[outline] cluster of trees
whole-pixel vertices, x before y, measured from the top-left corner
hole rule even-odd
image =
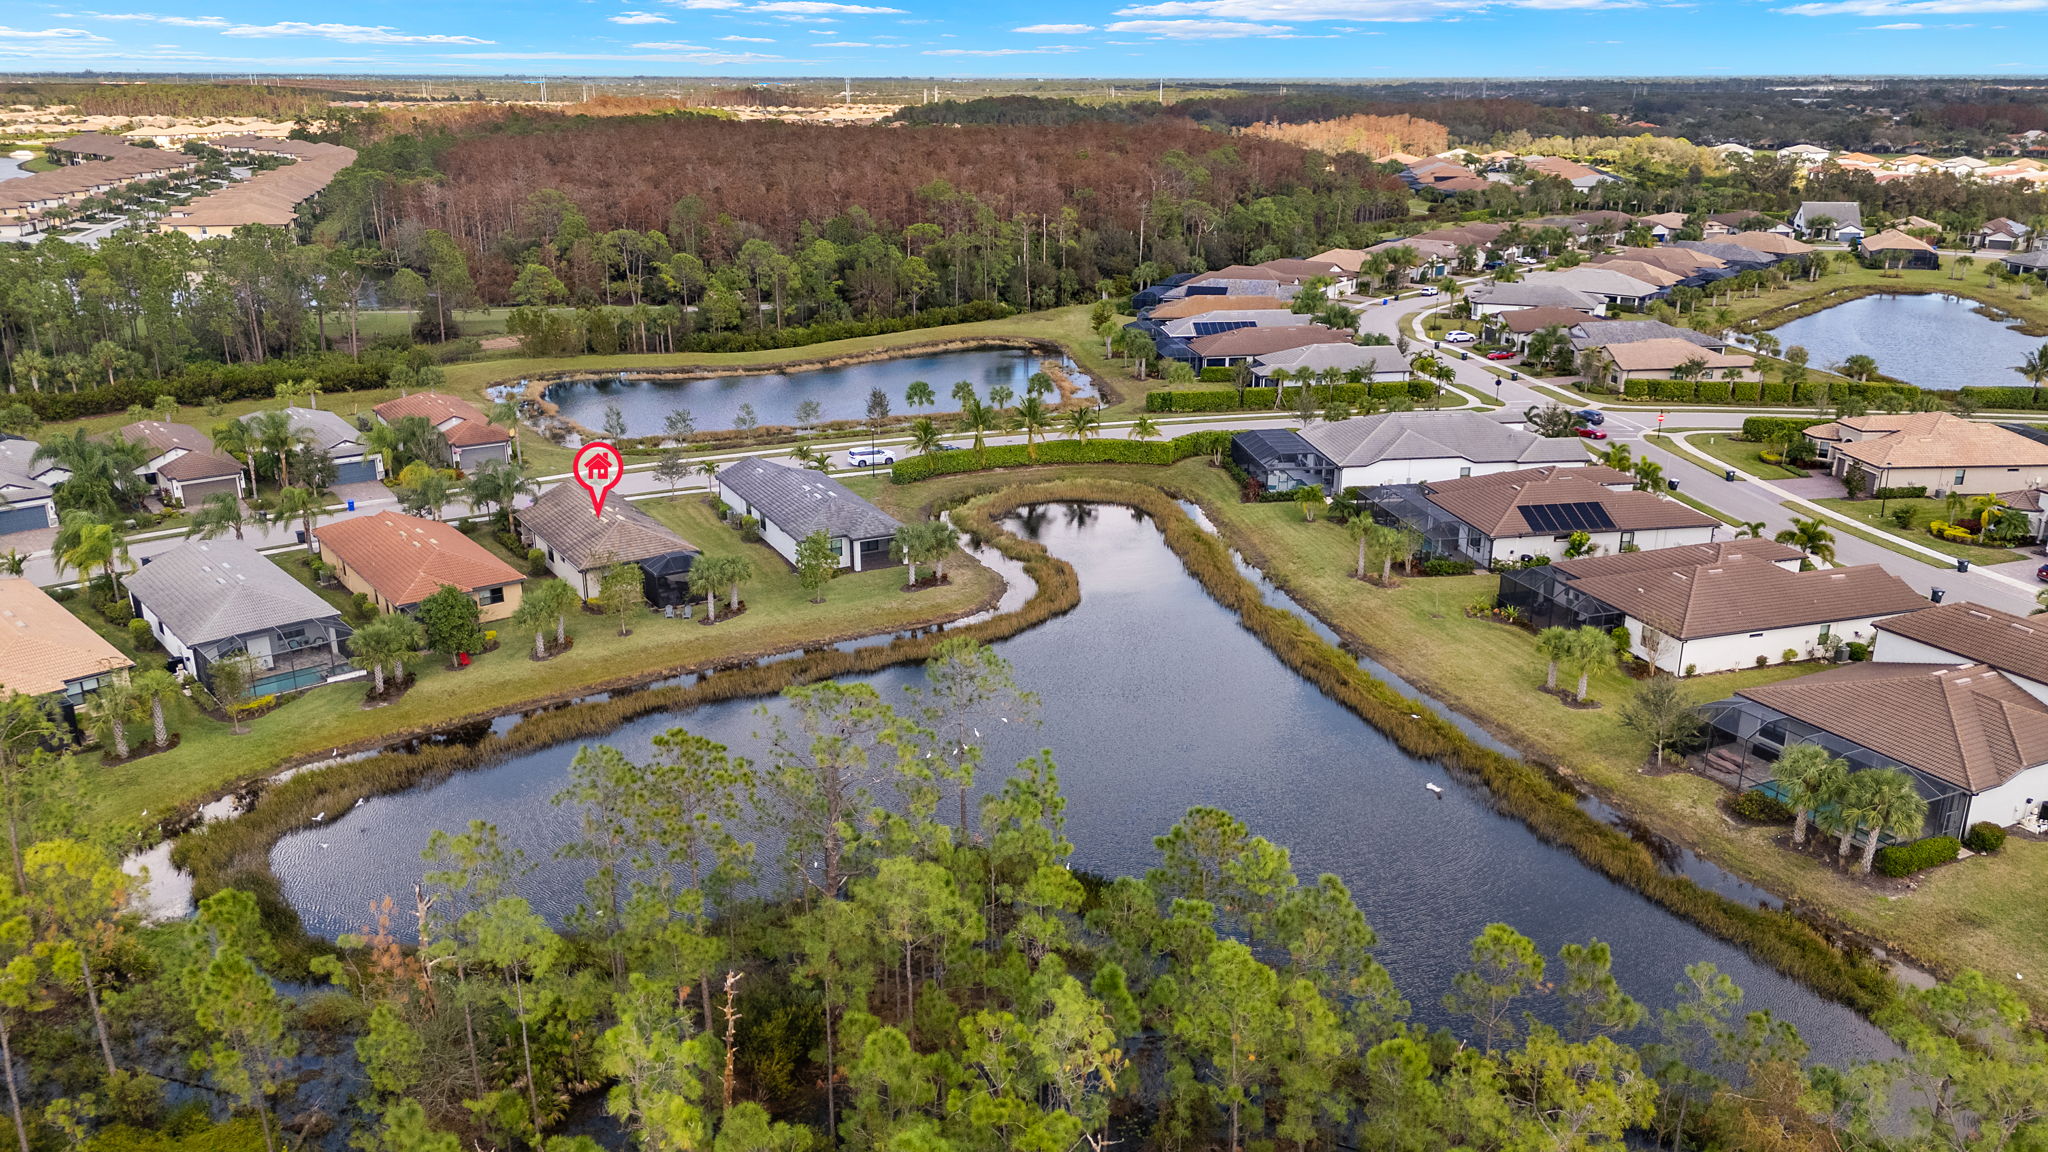
[[[1690,966],[1661,1012],[1636,1001],[1615,979],[1607,942],[1565,943],[1553,958],[1506,924],[1488,925],[1473,942],[1429,1028],[1374,957],[1375,932],[1337,877],[1299,878],[1288,853],[1224,811],[1197,807],[1160,838],[1150,870],[1109,881],[1074,870],[1052,755],[1027,758],[969,813],[970,788],[985,766],[973,732],[995,721],[1029,722],[1036,705],[996,654],[963,638],[941,648],[906,699],[838,682],[792,689],[764,716],[768,751],[758,764],[678,727],[638,756],[597,744],[579,751],[558,802],[575,814],[575,834],[559,851],[586,876],[583,897],[559,925],[542,916],[521,847],[486,822],[431,837],[410,906],[379,900],[362,930],[305,962],[245,891],[209,893],[191,920],[145,927],[128,911],[129,880],[81,829],[62,791],[27,796],[18,862],[0,878],[0,1044],[10,1120],[21,1146],[143,1146],[135,1129],[174,1129],[213,1148],[274,1150],[316,1138],[324,1114],[368,1152],[449,1152],[474,1146],[595,1152],[591,1139],[559,1134],[577,1101],[595,1096],[638,1148],[751,1152],[815,1149],[1101,1149],[1138,1139],[1157,1147],[1577,1150],[1642,1146],[1784,1150],[2032,1147],[2044,1137],[2048,1050],[2017,997],[1977,975],[1900,995],[1877,1017],[1903,1050],[1882,1064],[1809,1067],[1797,1031],[1767,1011],[1742,1011],[1740,989],[1708,963]],[[331,987],[292,986],[304,963]],[[168,1115],[170,1088],[192,1101]]]
[[[9,104],[70,105],[86,116],[264,117],[279,120],[299,120],[321,116],[331,101],[362,99],[360,95],[300,86],[158,82],[130,84],[43,82],[15,83],[0,87],[0,99]]]

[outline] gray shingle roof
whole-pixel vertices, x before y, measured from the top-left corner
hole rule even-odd
[[[1862,215],[1860,202],[1803,202],[1795,215],[1801,226],[1809,226],[1814,219],[1824,216],[1834,219],[1836,227],[1861,227]]]
[[[33,463],[33,457],[39,446],[36,442],[24,439],[0,439],[0,495],[9,500],[33,500],[51,496],[52,488],[35,477],[50,467],[47,463],[40,465]]]
[[[768,521],[798,540],[821,528],[830,536],[859,540],[893,535],[900,523],[858,496],[836,480],[814,470],[788,467],[768,460],[750,458],[729,464],[718,473],[719,484],[747,501]]]
[[[557,484],[545,490],[530,506],[515,513],[521,526],[581,571],[609,563],[635,562],[676,552],[701,551],[622,496],[605,502],[602,516],[593,516],[587,494],[574,484]]]
[[[1580,349],[1618,344],[1636,343],[1648,340],[1673,338],[1682,339],[1706,349],[1719,350],[1726,346],[1725,342],[1704,333],[1677,327],[1657,320],[1606,320],[1595,324],[1586,325],[1582,331],[1574,331],[1571,341],[1575,348]]]
[[[1514,307],[1559,307],[1588,312],[1603,303],[1599,298],[1571,287],[1555,283],[1522,281],[1484,286],[1469,291],[1466,298],[1475,304]]]
[[[362,452],[361,432],[350,422],[332,411],[300,407],[288,407],[282,410],[290,417],[292,429],[308,436],[315,445],[330,455],[350,455]],[[240,418],[245,422],[253,418],[255,413]]]
[[[155,557],[127,580],[127,588],[185,644],[194,645],[319,619],[338,619],[340,612],[299,581],[241,541],[195,541]]]
[[[1558,462],[1583,463],[1587,457],[1575,438],[1548,439],[1503,425],[1482,413],[1466,411],[1392,413],[1313,425],[1300,434],[1315,448],[1340,465],[1358,468],[1381,460],[1404,459],[1463,458],[1477,463],[1513,462],[1531,464]]]

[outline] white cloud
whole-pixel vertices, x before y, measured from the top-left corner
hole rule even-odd
[[[1111,23],[1107,28],[1108,32],[1151,36],[1172,39],[1216,39],[1240,37],[1290,36],[1294,30],[1288,27],[1237,21],[1205,20],[1134,20]]]
[[[1926,25],[1911,22],[1894,23],[1870,26],[1867,30],[1922,30]]]
[[[829,48],[875,48],[883,46],[874,43],[851,41],[831,41],[816,43],[814,47]]]
[[[929,56],[979,57],[995,57],[1038,54],[1060,54],[1083,51],[1083,47],[1068,45],[1053,45],[1040,48],[964,49],[946,49],[926,50],[921,54]]]
[[[1805,3],[1777,9],[1779,13],[1806,16],[1851,15],[1870,17],[1908,17],[1951,14],[2028,12],[2048,9],[2048,0],[1831,0],[1831,2]]]
[[[740,0],[667,0],[680,8],[691,9],[721,10],[738,9],[744,7]]]
[[[767,13],[797,15],[868,14],[901,14],[906,10],[888,7],[826,2],[822,0],[769,0],[750,6],[750,11]]]
[[[623,25],[664,24],[670,24],[674,22],[667,17],[652,13],[637,11],[628,11],[606,18],[611,22]]]
[[[174,26],[208,29],[227,36],[250,38],[300,37],[325,39],[346,43],[401,45],[483,45],[495,42],[474,36],[400,33],[387,26],[375,26],[287,21],[261,25],[232,22],[220,17],[196,17],[168,16],[144,13],[96,14],[100,19],[151,22]]]
[[[632,44],[633,48],[651,51],[706,51],[703,47],[698,45],[679,42],[637,42]]]
[[[729,42],[762,43],[774,43],[775,41],[771,38],[755,37],[735,35],[720,37],[720,41]]]
[[[17,29],[0,25],[0,40],[64,41],[87,42],[107,42],[105,38],[85,30],[71,28]]]
[[[808,61],[792,61],[783,57],[753,53],[699,50],[692,52],[667,52],[639,54],[613,54],[566,52],[486,52],[445,54],[450,59],[498,61],[551,60],[583,61],[617,61],[683,63],[711,66],[741,64],[784,63],[813,63]]]
[[[1014,28],[1012,33],[1039,35],[1071,35],[1088,33],[1096,30],[1095,26],[1088,24],[1065,24],[1052,23],[1030,25]]]
[[[1641,7],[1645,0],[1161,0],[1155,3],[1133,5],[1117,9],[1118,16],[1173,17],[1252,22],[1337,20],[1377,22],[1412,22],[1439,19],[1457,19],[1492,8],[1581,11],[1585,10]]]

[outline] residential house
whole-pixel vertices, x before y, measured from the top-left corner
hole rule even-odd
[[[1186,342],[1194,368],[1228,367],[1240,362],[1314,344],[1350,344],[1353,333],[1310,323],[1296,326],[1242,328],[1194,338]]]
[[[1614,258],[1591,263],[1591,267],[1614,272],[1658,288],[1669,288],[1683,283],[1690,277],[1654,264],[1622,258]]]
[[[1611,322],[1573,309],[1552,307],[1534,307],[1493,314],[1486,318],[1486,336],[1492,341],[1511,345],[1519,350],[1526,349],[1530,338],[1537,333],[1553,327],[1567,331],[1582,324]]]
[[[1169,320],[1193,317],[1216,311],[1290,310],[1292,300],[1276,296],[1266,297],[1235,295],[1203,295],[1185,297],[1159,304],[1146,314],[1149,319],[1162,323]]]
[[[739,515],[752,517],[760,522],[762,539],[794,566],[799,542],[814,532],[823,531],[837,550],[840,567],[861,571],[893,565],[891,545],[900,523],[829,476],[810,469],[789,467],[767,459],[749,457],[724,466],[717,477],[724,499]]]
[[[1530,273],[1527,281],[1561,287],[1596,298],[1608,305],[1639,311],[1652,301],[1667,295],[1666,288],[1657,284],[1647,283],[1604,265],[1585,264],[1568,269]]]
[[[2027,225],[2002,217],[1989,221],[1972,234],[1972,246],[1977,249],[1997,251],[2016,251],[2027,248],[2032,231]]]
[[[2048,251],[2033,251],[2005,253],[1998,258],[2008,271],[2017,274],[2043,276],[2048,276]]]
[[[1515,282],[1475,286],[1465,296],[1475,319],[1526,308],[1566,309],[1596,315],[1605,310],[1605,301],[1594,294],[1558,284],[1526,278]]]
[[[1951,491],[1969,494],[2005,492],[2040,486],[2048,479],[2048,445],[1996,426],[1960,418],[1944,412],[1857,416],[1810,427],[1804,432],[1834,476],[1844,476],[1851,466],[1859,466],[1868,474],[1870,488],[1922,486],[1936,496]]]
[[[1883,620],[1877,626],[1880,636],[1871,658],[1882,662],[1914,664],[1989,665],[2038,700],[2048,704],[2048,618],[2019,616],[1964,601],[1955,601]]]
[[[1755,156],[1755,150],[1742,144],[1730,142],[1712,146],[1709,150],[1726,159],[1734,156],[1751,157]]]
[[[1746,237],[1770,236],[1790,241],[1790,237],[1774,231],[1724,235],[1702,241],[1674,241],[1670,247],[1713,259],[1720,262],[1711,278],[1717,279],[1730,277],[1746,271],[1769,268],[1785,258],[1777,254],[1761,251],[1752,246],[1756,241],[1736,242]]]
[[[1783,258],[1804,255],[1815,251],[1814,246],[1785,235],[1770,230],[1750,230],[1730,233],[1717,238],[1717,243],[1746,249],[1769,258],[1772,264]],[[1842,239],[1852,239],[1862,234],[1860,228],[1851,235],[1843,235]]]
[[[1701,285],[1725,276],[1728,261],[1683,247],[1673,246],[1653,247],[1623,247],[1593,257],[1587,262],[1594,266],[1604,266],[1611,263],[1623,265],[1623,272],[1629,271],[1629,266],[1650,266],[1681,277],[1680,283],[1692,286]]]
[[[1517,608],[1523,622],[1538,629],[1555,625],[1569,628],[1592,627],[1607,632],[1623,624],[1623,614],[1612,606],[1582,594],[1577,583],[1582,578],[1726,563],[1747,559],[1765,562],[1795,571],[1806,557],[1798,548],[1763,539],[1741,538],[1730,540],[1677,546],[1648,551],[1615,552],[1502,571],[1496,604]]]
[[[2026,522],[2028,535],[2038,539],[2048,532],[2048,505],[2044,505],[2044,498],[2048,498],[2048,492],[2038,486],[1997,493],[2000,515],[2017,515]]]
[[[1230,453],[1231,461],[1268,492],[1288,492],[1302,487],[1315,486],[1327,493],[1337,492],[1337,469],[1333,462],[1299,433],[1289,429],[1263,429],[1240,432],[1232,437]]]
[[[1195,295],[1221,295],[1292,296],[1300,283],[1300,277],[1285,276],[1258,266],[1234,265],[1193,276],[1167,298],[1182,298]]]
[[[1554,465],[1418,484],[1386,486],[1369,490],[1376,517],[1415,528],[1431,553],[1463,557],[1487,566],[1541,558],[1564,559],[1574,534],[1583,533],[1588,547],[1600,553],[1713,542],[1721,521],[1658,493],[1624,488],[1635,478],[1602,466],[1574,468]]]
[[[1961,837],[1975,821],[2007,825],[2038,814],[2048,795],[2048,706],[1988,664],[1863,662],[1744,690],[1706,706],[1709,765],[1728,773],[1738,787],[1769,786],[1775,760],[1795,743],[1815,743],[1847,762],[1851,772],[1892,768],[1908,773],[1930,808],[1922,834]]]
[[[65,473],[46,462],[37,464],[33,458],[40,445],[33,441],[15,438],[0,440],[0,535],[54,527],[59,523],[54,501],[54,488],[64,477]]]
[[[1574,348],[1581,351],[1591,348],[1600,348],[1612,344],[1626,344],[1668,339],[1682,340],[1706,351],[1723,352],[1730,346],[1722,337],[1654,320],[1609,318],[1592,324],[1582,323],[1569,330]]]
[[[1314,323],[1311,315],[1276,309],[1245,310],[1220,310],[1167,320],[1158,324],[1159,333],[1171,338],[1184,341],[1197,337],[1246,328],[1297,327]]]
[[[1879,267],[1903,269],[1934,269],[1939,267],[1939,253],[1932,245],[1896,229],[1887,229],[1860,241],[1858,248],[1867,261]]]
[[[143,444],[149,459],[139,473],[145,481],[155,487],[163,501],[195,507],[209,496],[219,493],[241,496],[246,488],[242,465],[216,451],[210,439],[191,425],[146,419],[122,427],[118,433],[125,439]]]
[[[1589,460],[1576,438],[1546,438],[1513,428],[1476,411],[1452,410],[1389,413],[1311,424],[1299,435],[1336,469],[1336,489],[1426,483],[1551,465],[1581,467]]]
[[[1600,378],[1617,390],[1626,380],[1673,379],[1673,373],[1693,361],[1704,366],[1703,372],[1716,379],[1751,380],[1758,378],[1753,356],[1743,353],[1712,351],[1690,341],[1674,337],[1626,342],[1609,342],[1599,346],[1605,365]]]
[[[1801,143],[1781,148],[1776,152],[1779,157],[1805,164],[1817,163],[1826,159],[1833,154],[1828,149]]]
[[[500,621],[513,615],[521,603],[523,575],[452,525],[386,511],[335,521],[314,528],[321,559],[335,568],[337,576],[350,591],[367,595],[381,611],[410,613],[443,586],[454,586],[479,603],[481,621]]]
[[[1576,190],[1583,192],[1603,183],[1613,182],[1617,179],[1611,175],[1579,162],[1558,157],[1538,156],[1522,157],[1524,168],[1532,175],[1549,177],[1564,181]]]
[[[1291,380],[1299,381],[1306,372],[1319,382],[1324,373],[1334,372],[1345,382],[1370,383],[1404,380],[1410,377],[1408,362],[1395,347],[1383,345],[1362,346],[1348,343],[1325,343],[1306,345],[1256,357],[1251,360],[1253,384],[1260,387],[1272,387],[1278,373],[1285,371]]]
[[[1482,191],[1492,186],[1491,182],[1466,167],[1444,159],[1431,159],[1404,169],[1400,178],[1416,191],[1433,191],[1448,194]]]
[[[372,408],[375,415],[388,425],[410,416],[420,416],[441,434],[448,447],[454,467],[467,472],[484,461],[509,459],[511,455],[511,433],[491,423],[484,413],[468,402],[457,397],[435,392],[419,392],[387,401]]]
[[[384,476],[384,463],[381,454],[368,451],[362,441],[362,433],[355,425],[332,411],[300,407],[288,407],[282,410],[289,417],[293,431],[328,458],[335,465],[335,484],[379,481]],[[241,418],[245,424],[256,417],[253,413]]]
[[[1780,663],[1788,650],[1801,659],[1824,655],[1840,643],[1871,641],[1876,621],[1926,607],[1927,599],[1878,564],[1797,571],[1798,557],[1785,558],[1782,546],[1737,540],[1718,557],[1702,559],[1699,548],[1664,549],[1560,561],[1554,566],[1583,606],[1604,605],[1618,620],[1604,627],[1627,627],[1631,653],[1674,677]]]
[[[1746,231],[1766,229],[1773,221],[1763,213],[1749,209],[1706,215],[1702,235],[1709,236],[1739,234]]]
[[[1326,295],[1334,297],[1352,292],[1356,286],[1356,270],[1346,270],[1340,263],[1308,259],[1274,259],[1257,266],[1273,273],[1276,279],[1284,285],[1291,283],[1297,287],[1311,280],[1324,278],[1332,282],[1324,290]]]
[[[1688,214],[1681,212],[1666,212],[1637,217],[1635,223],[1646,229],[1654,241],[1661,243],[1674,239],[1688,224]]]
[[[214,667],[224,658],[246,652],[255,669],[250,695],[288,692],[315,685],[351,670],[341,642],[353,633],[329,602],[247,544],[227,537],[208,541],[193,541],[153,557],[125,582],[137,615],[181,667],[212,688]]]
[[[1961,156],[1940,161],[1935,166],[1936,170],[1964,178],[1974,177],[1979,171],[1991,166],[1985,161],[1971,156]]]
[[[1802,202],[1789,223],[1799,237],[1849,241],[1859,239],[1863,234],[1861,205],[1856,202]]]
[[[125,677],[133,662],[34,583],[26,578],[0,578],[0,690],[8,694],[55,698],[66,718],[75,724],[75,712],[104,682]]]
[[[623,563],[638,565],[645,600],[656,607],[679,606],[688,600],[687,576],[700,550],[622,495],[604,501],[602,513],[593,516],[587,494],[574,484],[550,485],[528,506],[515,512],[515,525],[528,547],[543,551],[548,568],[587,600],[597,597],[603,575],[612,566]]]

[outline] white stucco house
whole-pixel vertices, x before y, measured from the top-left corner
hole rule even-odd
[[[1576,469],[1590,462],[1576,438],[1545,438],[1516,428],[1477,411],[1456,411],[1391,413],[1309,425],[1299,435],[1331,464],[1338,489],[1437,482],[1549,465]]]
[[[815,531],[824,531],[840,552],[840,567],[860,571],[892,565],[891,544],[900,523],[832,478],[815,470],[789,467],[769,460],[752,457],[729,464],[716,475],[723,500],[740,515],[758,519],[763,540],[794,566],[798,542]]]

